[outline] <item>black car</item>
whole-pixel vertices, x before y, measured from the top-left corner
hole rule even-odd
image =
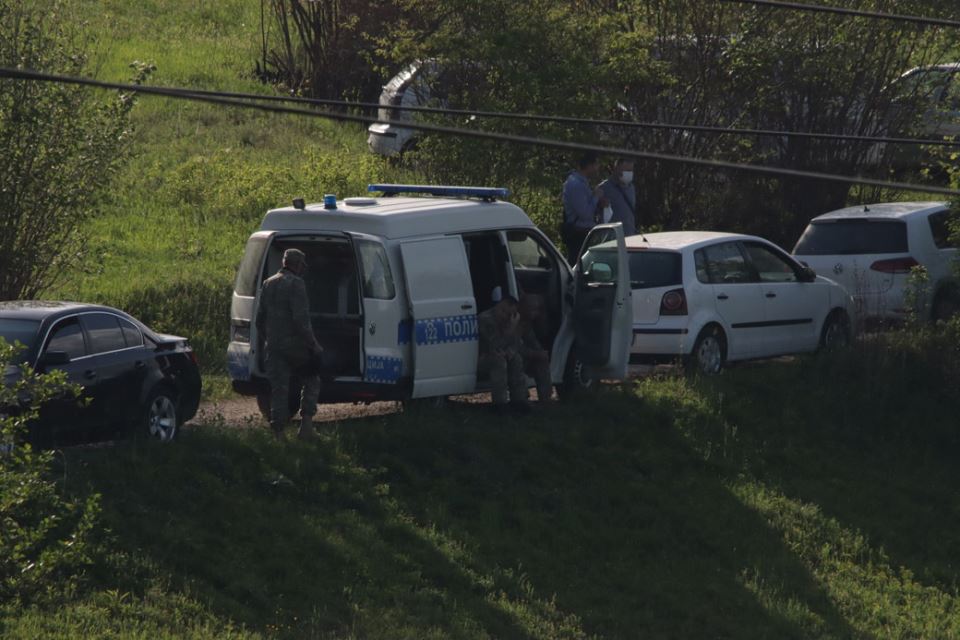
[[[40,420],[31,427],[29,439],[36,445],[46,447],[60,441],[73,441],[109,429],[133,430],[134,434],[164,442],[172,441],[179,426],[196,414],[200,402],[201,380],[196,356],[185,338],[159,334],[124,312],[104,306],[63,302],[12,301],[0,303],[0,334],[10,345],[18,341],[26,347],[20,355],[20,362],[33,365],[38,372],[64,370],[69,381],[84,387],[83,398],[90,398],[82,408],[75,399],[50,402],[41,412]],[[12,383],[20,374],[20,367],[10,366],[5,372],[5,383]]]

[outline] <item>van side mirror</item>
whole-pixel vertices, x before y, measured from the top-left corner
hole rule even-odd
[[[809,266],[803,266],[801,269],[799,279],[802,282],[814,282],[817,276],[816,272]]]
[[[70,363],[71,359],[67,352],[63,351],[48,351],[42,355],[38,364],[42,367],[62,366]]]
[[[591,266],[587,274],[587,281],[595,283],[608,283],[613,281],[613,270],[609,264],[601,262],[594,262]]]

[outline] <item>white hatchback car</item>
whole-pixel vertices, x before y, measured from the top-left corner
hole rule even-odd
[[[643,364],[681,360],[702,373],[718,373],[726,362],[798,353],[842,345],[850,341],[854,318],[852,299],[842,287],[804,267],[777,246],[759,237],[713,232],[668,232],[627,237],[633,296],[633,339],[630,363]]]
[[[796,258],[817,271],[828,274],[852,294],[857,305],[858,316],[866,320],[897,320],[905,318],[911,309],[907,294],[911,270],[921,265],[928,271],[930,288],[928,299],[914,302],[928,304],[931,320],[945,319],[960,311],[960,285],[956,269],[958,249],[950,243],[949,220],[952,212],[946,202],[914,202],[877,204],[846,208],[813,218],[792,252]]]

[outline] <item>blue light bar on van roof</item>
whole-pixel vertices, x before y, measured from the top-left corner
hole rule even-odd
[[[417,194],[446,197],[470,197],[488,200],[503,199],[509,196],[510,192],[505,188],[495,188],[460,186],[420,185],[386,184],[370,184],[367,192],[379,192],[389,196],[401,194]]]

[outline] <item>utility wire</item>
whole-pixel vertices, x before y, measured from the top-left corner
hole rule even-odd
[[[418,123],[404,123],[405,128],[424,132],[556,149],[567,151],[588,152],[653,161],[678,163],[701,167],[749,172],[763,175],[799,178],[847,184],[857,184],[898,190],[921,192],[960,197],[960,190],[926,185],[886,181],[858,176],[847,176],[802,170],[789,169],[700,158],[531,137]],[[256,110],[265,112],[297,115],[364,124],[396,124],[378,118],[334,112],[302,109],[284,106],[251,103],[247,101],[207,94],[201,95],[189,89],[125,84],[4,67],[0,67],[0,78],[70,84],[139,93]]]
[[[899,14],[893,14],[824,5],[817,5],[777,0],[720,0],[718,1],[744,4],[748,4],[771,8],[828,13],[849,16],[861,17],[911,23],[929,26],[935,26],[960,28],[960,21],[948,19]]]
[[[366,109],[378,109],[471,117],[479,117],[512,120],[537,121],[579,125],[586,125],[663,130],[684,130],[723,135],[738,135],[768,137],[783,137],[903,145],[943,146],[948,147],[960,146],[960,139],[928,139],[882,136],[862,136],[858,135],[726,127],[604,119],[592,119],[524,113],[456,109],[436,107],[393,105],[369,102],[267,95],[230,92],[219,92],[191,89],[192,94],[249,100]],[[401,127],[406,126],[405,121],[392,119],[391,123]]]
[[[567,124],[663,130],[682,130],[724,135],[736,135],[770,137],[782,137],[902,145],[915,145],[952,147],[960,146],[960,139],[927,139],[881,136],[863,136],[857,135],[725,127],[633,121],[605,120],[523,113],[455,109],[435,107],[392,105],[376,103],[286,96],[271,96],[245,93],[204,91],[190,89],[192,94],[263,101],[367,109],[378,109],[473,117],[560,123]],[[405,128],[406,121],[394,120],[390,122]]]

